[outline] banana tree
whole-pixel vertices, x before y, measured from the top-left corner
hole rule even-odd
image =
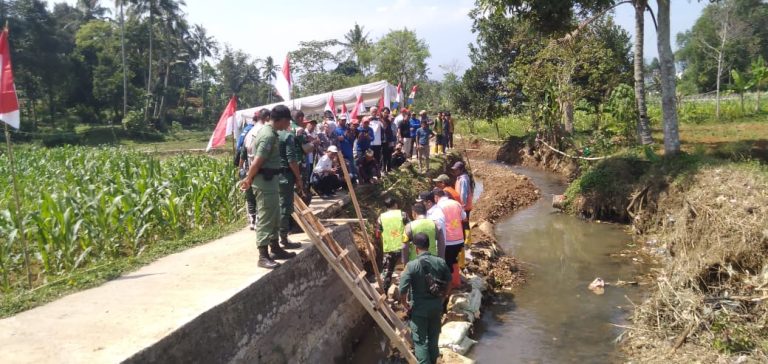
[[[751,70],[752,76],[752,81],[754,84],[755,90],[757,95],[757,99],[755,109],[756,112],[760,112],[760,103],[761,89],[765,88],[768,83],[768,67],[765,62],[764,58],[760,57],[758,59],[752,62]]]
[[[731,72],[732,79],[731,90],[739,94],[740,98],[740,103],[742,115],[744,112],[744,97],[745,93],[749,91],[754,85],[753,81],[748,79],[740,74],[737,70],[733,69]]]

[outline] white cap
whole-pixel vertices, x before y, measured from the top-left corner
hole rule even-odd
[[[332,145],[328,147],[327,152],[336,153],[338,153],[338,148],[336,146]]]

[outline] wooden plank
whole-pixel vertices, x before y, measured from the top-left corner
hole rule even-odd
[[[294,203],[297,208],[293,215],[297,222],[330,265],[344,283],[377,323],[408,363],[417,363],[409,342],[405,336],[406,331],[404,323],[398,318],[388,305],[381,303],[386,300],[386,296],[380,294],[364,277],[368,274],[348,258],[349,250],[341,248],[333,237],[314,215],[302,213],[309,209],[298,196],[294,196]]]
[[[347,169],[344,157],[339,150],[337,154],[340,163],[353,205],[354,206],[365,241],[368,255],[372,263],[373,270],[378,283],[378,289],[383,293],[382,288],[384,285],[376,262],[377,262],[375,249],[368,234],[356,194]]]

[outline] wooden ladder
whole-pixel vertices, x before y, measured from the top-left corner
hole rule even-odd
[[[358,300],[388,337],[393,344],[399,351],[402,357],[409,363],[416,364],[417,360],[411,350],[409,337],[410,332],[404,323],[395,313],[386,302],[387,294],[381,294],[366,278],[367,272],[357,265],[349,256],[350,250],[341,247],[332,235],[332,232],[321,223],[300,197],[294,195],[294,211],[293,216],[315,246]]]

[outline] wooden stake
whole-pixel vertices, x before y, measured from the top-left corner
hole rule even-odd
[[[367,251],[368,254],[371,259],[372,266],[378,283],[378,290],[383,293],[383,282],[378,269],[375,249],[368,234],[355,191],[343,156],[340,150],[337,154],[349,192],[354,207],[358,218],[359,224],[365,239]]]
[[[32,289],[32,276],[27,242],[25,236],[24,225],[23,227],[24,222],[21,213],[21,206],[16,175],[16,169],[10,133],[9,131],[8,124],[3,123],[8,153],[10,167],[16,208],[16,222],[19,232],[19,238],[22,242],[24,259],[27,272],[28,289]]]

